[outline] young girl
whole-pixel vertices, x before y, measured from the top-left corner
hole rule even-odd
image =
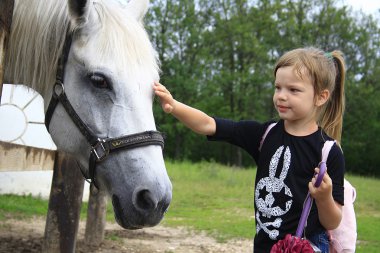
[[[336,228],[341,220],[341,207],[343,203],[343,183],[345,166],[343,154],[339,146],[341,138],[344,104],[344,90],[345,68],[343,57],[339,51],[327,53],[315,48],[303,48],[293,50],[283,55],[278,61],[274,70],[275,79],[273,101],[280,119],[267,135],[260,149],[260,142],[270,122],[261,123],[251,120],[235,122],[227,119],[213,118],[202,112],[175,100],[167,89],[159,83],[154,84],[155,93],[160,99],[162,108],[166,113],[170,113],[193,131],[206,136],[210,140],[225,141],[243,148],[253,157],[257,165],[257,172],[255,186],[255,209],[256,231],[254,242],[254,253],[269,252],[273,244],[284,238],[286,234],[295,234],[302,211],[304,200],[309,190],[315,201],[309,215],[304,235],[324,252],[328,252],[329,243],[326,231]],[[318,171],[317,166],[321,159],[321,152],[324,141],[336,139],[337,143],[330,151],[327,162],[328,171],[323,178],[323,182],[318,188],[314,188],[315,176]]]

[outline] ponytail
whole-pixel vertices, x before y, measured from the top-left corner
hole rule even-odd
[[[337,141],[340,146],[341,140],[342,131],[343,123],[343,116],[345,108],[345,90],[344,92],[345,74],[346,70],[343,56],[340,51],[333,51],[333,52],[325,54],[329,61],[334,65],[332,69],[335,70],[335,84],[330,92],[331,93],[330,98],[324,107],[320,115],[319,120],[319,124],[326,133],[331,137]]]

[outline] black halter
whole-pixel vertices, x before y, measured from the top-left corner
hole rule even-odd
[[[53,88],[53,93],[45,117],[45,124],[48,131],[49,131],[49,126],[55,109],[58,103],[60,102],[72,120],[91,146],[91,150],[89,160],[89,172],[87,176],[82,170],[82,173],[87,180],[97,186],[95,182],[95,171],[96,163],[100,162],[106,158],[108,154],[121,149],[130,149],[143,146],[152,145],[160,145],[163,149],[164,145],[164,139],[162,133],[155,131],[149,131],[123,136],[116,138],[101,138],[94,135],[90,129],[81,119],[72,106],[67,97],[65,92],[63,83],[64,71],[71,45],[72,38],[68,31],[63,48],[62,53],[59,59],[57,68],[55,84]]]

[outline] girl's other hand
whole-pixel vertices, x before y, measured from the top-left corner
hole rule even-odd
[[[319,168],[315,169],[316,174],[309,183],[309,190],[311,195],[315,200],[316,205],[318,209],[318,214],[319,220],[324,228],[328,230],[335,229],[340,224],[342,217],[341,205],[334,200],[332,194],[332,181],[327,172],[324,175],[321,183],[319,187],[315,187],[314,185],[319,172]]]
[[[319,168],[315,168],[315,175],[309,183],[309,190],[311,195],[317,202],[330,200],[332,197],[332,181],[327,172],[324,175],[321,183],[319,187],[315,187],[315,183],[318,176],[319,170]]]

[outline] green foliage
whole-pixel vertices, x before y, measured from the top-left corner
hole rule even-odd
[[[344,52],[347,65],[346,91],[347,97],[347,111],[343,128],[343,146],[347,162],[348,171],[360,174],[380,176],[380,170],[376,165],[380,163],[380,147],[378,147],[380,103],[378,102],[380,65],[380,36],[379,17],[369,16],[363,13],[356,13],[337,0],[294,0],[290,1],[270,0],[257,1],[235,0],[218,0],[214,1],[202,0],[158,0],[152,2],[152,6],[146,19],[146,25],[158,52],[162,67],[161,82],[167,86],[176,99],[204,111],[210,115],[238,120],[242,119],[269,120],[276,116],[272,103],[273,66],[280,55],[287,51],[298,47],[315,46],[327,51],[338,49]],[[196,161],[214,160],[227,164],[242,166],[252,165],[252,159],[238,149],[221,144],[209,144],[202,138],[193,134],[175,119],[163,113],[157,102],[154,110],[159,130],[163,131],[167,134],[165,154],[171,159]]]
[[[346,163],[346,167],[357,174],[365,175],[378,176],[380,175],[380,171],[378,167],[379,161],[379,151],[378,142],[380,134],[380,102],[378,98],[380,94],[378,90],[374,90],[373,88],[364,89],[354,86],[349,89],[350,94],[355,93],[348,102],[343,135],[348,137],[343,139],[343,150],[345,151]]]

